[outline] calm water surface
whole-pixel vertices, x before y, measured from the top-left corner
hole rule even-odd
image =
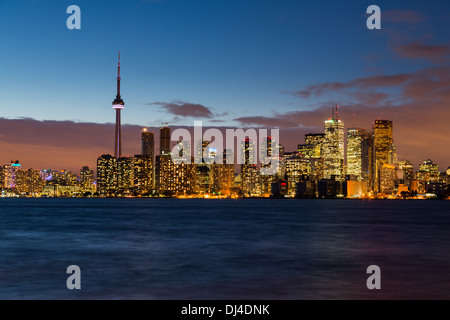
[[[300,299],[450,299],[450,201],[362,201],[340,200],[255,200],[143,199],[0,199],[0,299]],[[381,290],[371,291],[366,288],[366,270],[369,265],[378,265],[381,269]],[[66,286],[66,268],[74,264],[81,267],[81,290],[68,290]]]

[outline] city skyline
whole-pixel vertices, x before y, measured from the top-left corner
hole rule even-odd
[[[117,62],[115,54],[120,48],[126,67],[122,71],[127,81],[123,83],[128,107],[122,114],[122,137],[125,155],[137,154],[140,149],[139,137],[141,126],[156,131],[162,122],[168,122],[172,128],[191,126],[194,120],[201,119],[206,127],[235,128],[263,127],[279,129],[282,143],[288,151],[294,151],[307,133],[322,132],[322,120],[329,115],[330,105],[341,105],[340,117],[345,124],[344,131],[351,127],[370,128],[376,119],[389,119],[395,123],[395,139],[399,159],[408,159],[416,166],[429,157],[444,167],[449,160],[450,140],[446,120],[450,115],[449,43],[446,32],[449,19],[436,7],[423,7],[419,0],[394,4],[379,0],[382,11],[382,29],[369,31],[365,26],[365,6],[357,1],[344,4],[330,4],[326,15],[317,4],[299,4],[293,1],[247,3],[229,2],[227,11],[222,3],[200,5],[194,1],[184,5],[177,1],[135,1],[135,6],[125,7],[124,2],[114,1],[106,7],[84,1],[78,3],[82,11],[83,21],[81,30],[71,31],[58,23],[67,17],[64,2],[58,6],[37,2],[20,2],[5,1],[0,4],[4,27],[0,31],[5,41],[5,50],[0,53],[4,74],[0,79],[5,107],[0,118],[0,163],[8,163],[13,159],[20,159],[25,167],[77,170],[84,164],[94,167],[97,153],[111,153],[110,137],[114,119],[107,102],[116,90],[112,80]],[[106,22],[103,14],[93,19],[98,10],[123,11],[123,21],[116,26]],[[26,50],[14,37],[46,44],[38,55]],[[28,29],[25,19],[41,13],[44,18],[35,20],[35,30]],[[155,48],[139,40],[146,34],[159,41]],[[191,41],[199,47],[184,46],[185,50],[175,50],[177,41],[186,44]],[[323,27],[311,29],[311,35],[305,35],[306,22]],[[195,23],[181,13],[188,8],[197,19]],[[163,19],[174,16],[180,18],[169,27]],[[15,37],[6,31],[8,26],[17,26]],[[130,26],[126,24],[137,11],[141,12]],[[139,34],[127,38],[124,34],[131,29]],[[167,34],[163,36],[155,31],[164,26]],[[221,26],[214,22],[210,17],[220,18]],[[158,16],[150,23],[145,16]],[[191,32],[177,34],[184,27]],[[202,27],[212,25],[210,31]],[[242,42],[247,37],[253,41]],[[336,31],[336,40],[331,36]]]
[[[24,163],[27,168],[60,170],[77,171],[83,166],[87,165],[91,167],[95,167],[95,160],[89,159],[83,162],[78,161],[74,156],[72,160],[76,159],[77,162],[68,161],[66,166],[60,158],[55,159],[57,165],[50,165],[43,161],[37,162],[26,156],[28,152],[18,152],[9,158],[1,157],[5,159],[1,164],[3,165],[17,159],[21,159],[21,163]],[[134,152],[126,152],[124,156],[131,156],[140,153],[143,141],[141,136],[143,127],[126,125],[124,127],[126,135],[125,147],[129,150],[134,150]],[[114,155],[114,144],[111,148],[111,142],[114,138],[115,130],[109,130],[117,126],[114,124],[101,125],[104,126],[102,134],[100,138],[105,141],[104,145],[90,151],[95,157],[99,154],[109,154]],[[316,132],[303,131],[304,135],[291,141],[287,148],[283,142],[283,130],[280,130],[280,142],[283,146],[286,152],[296,152],[299,145],[306,142],[305,136],[323,134],[323,129]],[[441,171],[445,171],[448,166],[449,161],[436,161],[436,158],[421,154],[417,154],[409,159],[398,155],[398,160],[407,160],[411,161],[415,169],[418,169],[421,163],[426,160],[431,159],[436,163],[439,163]],[[155,141],[161,140],[161,136],[159,132],[162,127],[145,127],[144,130],[150,134]],[[348,139],[347,134],[348,130],[355,129],[353,126],[343,126],[345,150],[344,164],[347,165],[348,161],[347,152]],[[86,134],[86,129],[89,133],[98,124],[84,123],[80,125],[80,133]],[[193,133],[193,127],[189,127],[169,126],[172,130],[180,128],[187,129]],[[224,133],[228,129],[238,129],[231,127],[214,127],[220,130]],[[61,126],[58,130],[66,130],[68,122],[61,122]],[[155,154],[160,152],[159,148],[159,144],[154,144],[153,140]],[[365,127],[356,129],[368,130],[372,129],[372,125]],[[178,143],[175,141],[170,141],[171,149]],[[26,119],[17,119],[16,122],[31,121]],[[245,130],[250,128],[254,128],[258,129],[260,127],[240,127]],[[202,127],[204,131],[213,127]],[[33,167],[32,163],[41,164]],[[93,140],[99,136],[92,136]],[[165,127],[169,123],[163,123]],[[59,150],[55,150],[56,156]],[[69,125],[76,127],[76,124]],[[16,155],[26,155],[24,156],[18,156]],[[421,159],[416,161],[413,159]],[[376,119],[371,125],[375,123]]]
[[[354,198],[372,198],[427,197],[445,197],[450,183],[450,166],[445,170],[440,170],[439,165],[429,159],[423,160],[416,171],[409,160],[398,160],[393,133],[393,122],[389,120],[375,120],[373,127],[369,130],[362,128],[348,128],[344,134],[344,124],[339,118],[337,104],[332,110],[332,116],[324,121],[324,133],[305,133],[305,144],[299,144],[296,151],[287,153],[278,140],[268,136],[262,136],[260,141],[253,140],[247,133],[237,134],[237,147],[243,153],[233,160],[237,150],[219,150],[202,137],[199,141],[184,141],[178,144],[191,160],[187,163],[175,163],[169,148],[170,144],[171,128],[164,122],[160,128],[159,153],[155,150],[154,133],[145,128],[141,128],[141,152],[132,156],[118,155],[118,134],[120,130],[120,121],[116,124],[114,154],[103,154],[97,158],[96,172],[88,166],[83,166],[79,174],[63,170],[42,170],[22,167],[18,159],[0,167],[0,179],[2,183],[2,196],[16,196],[20,194],[30,196],[99,196],[103,197],[134,196],[245,197]],[[263,174],[263,168],[274,164],[260,164],[258,152],[263,152],[273,161],[276,156],[275,169]],[[215,162],[216,157],[223,158],[224,162]],[[348,138],[345,145],[344,140],[345,134]],[[215,140],[220,139],[216,132]]]

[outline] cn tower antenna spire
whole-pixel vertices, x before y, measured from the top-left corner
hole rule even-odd
[[[118,64],[117,87],[117,94],[115,99],[112,104],[113,104],[113,109],[115,109],[116,113],[116,118],[115,141],[115,150],[114,154],[117,159],[122,156],[121,132],[121,112],[124,108],[124,102],[121,97],[120,92],[120,83],[121,79],[120,74],[120,50],[118,53]]]
[[[118,68],[117,85],[117,96],[116,96],[119,100],[120,98],[120,79],[121,81],[120,72],[120,49],[118,52]]]

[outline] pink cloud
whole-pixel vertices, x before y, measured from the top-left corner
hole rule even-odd
[[[396,53],[401,57],[409,58],[414,59],[421,59],[428,60],[434,62],[439,62],[444,60],[449,57],[450,53],[450,45],[446,44],[440,45],[432,45],[419,42],[411,42],[413,43],[395,45],[393,48]]]

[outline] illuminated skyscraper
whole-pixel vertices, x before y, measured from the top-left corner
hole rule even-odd
[[[430,159],[426,159],[428,160],[423,161],[423,163],[419,165],[419,171],[417,172],[417,176],[418,180],[420,180],[424,182],[431,182],[433,183],[438,181],[439,175],[439,168],[438,164],[432,163],[434,162]]]
[[[285,157],[285,179],[288,184],[288,193],[291,197],[295,195],[296,188],[296,184],[300,181],[302,176],[307,174],[308,170],[308,160],[303,154],[299,153],[294,153]]]
[[[83,166],[80,171],[80,182],[82,189],[83,192],[95,192],[94,175],[94,171],[87,166]]]
[[[113,107],[116,111],[116,116],[115,139],[115,149],[114,156],[117,158],[122,157],[121,131],[121,112],[124,108],[124,102],[121,98],[120,91],[120,83],[121,79],[120,74],[120,52],[119,50],[118,59],[118,65],[117,88],[117,92],[116,97],[112,103]]]
[[[241,142],[241,154],[240,158],[241,168],[241,176],[242,190],[246,196],[250,196],[259,195],[261,191],[260,184],[260,172],[256,165],[256,147],[254,142],[250,138],[246,138],[245,140]]]
[[[411,181],[414,180],[414,168],[410,161],[408,160],[403,160],[398,162],[398,166],[399,174],[398,178],[402,181],[400,182],[410,188],[411,186]]]
[[[393,138],[393,125],[392,121],[386,120],[376,120],[373,127],[374,133],[374,140],[375,162],[375,191],[380,191],[380,171],[384,164],[389,164],[390,157],[390,152],[392,152]]]
[[[389,164],[384,164],[380,170],[380,192],[385,194],[390,196],[393,192],[395,187],[397,177],[396,176],[396,169],[395,165]]]
[[[324,170],[324,179],[330,179],[334,175],[337,180],[342,180],[344,177],[344,123],[338,119],[337,112],[338,106],[336,106],[336,109],[333,109],[333,113],[331,118],[325,121],[325,134],[323,146]]]
[[[322,157],[323,149],[323,141],[324,143],[325,134],[321,133],[312,134],[314,133],[308,133],[310,134],[305,134],[305,144],[301,145],[298,146],[298,152],[304,154],[306,157],[311,158],[318,158]]]
[[[367,182],[368,191],[374,190],[375,168],[374,145],[374,139],[373,132],[368,130],[363,130],[361,133],[361,180]]]
[[[115,192],[117,188],[117,158],[107,154],[100,156],[97,160],[97,190],[101,196],[105,196],[111,194]]]
[[[21,170],[17,171],[16,176],[16,188],[19,193],[24,193],[30,195],[35,196],[43,191],[44,182],[40,175],[40,171],[33,169],[26,170]]]
[[[135,155],[133,164],[134,172],[134,187],[137,193],[142,195],[148,193],[152,189],[153,185],[153,162],[152,158],[148,155]]]
[[[249,197],[254,197],[261,196],[262,191],[261,188],[261,178],[260,169],[256,165],[248,164],[250,165],[245,165],[245,169],[241,172],[242,184],[242,189],[244,196]]]
[[[190,194],[195,192],[196,182],[196,167],[191,158],[191,163],[186,163],[176,164],[172,161],[170,153],[163,155],[156,156],[156,176],[158,193],[169,195],[182,194]]]
[[[347,175],[353,175],[356,179],[356,181],[364,181],[368,182],[372,180],[373,166],[373,133],[364,129],[358,128],[349,128],[347,131]],[[369,182],[368,186],[370,186]]]
[[[166,122],[160,129],[160,153],[161,155],[168,154],[171,152],[170,145],[171,138],[170,134],[171,132],[170,128]]]
[[[195,145],[195,157],[197,164],[201,164],[213,157],[213,154],[215,150],[210,150],[210,148],[208,147],[211,142],[209,141],[198,140]]]
[[[209,193],[212,191],[214,178],[214,174],[212,170],[211,165],[203,163],[204,164],[196,164],[196,191],[200,193]]]
[[[11,165],[6,165],[4,166],[4,170],[5,188],[15,188],[16,186],[16,175],[19,170],[21,170],[21,166],[18,160],[14,161],[11,161]]]
[[[234,174],[235,170],[234,163],[234,155],[231,150],[225,149],[223,153],[223,164],[219,164],[213,165],[213,171],[217,170],[214,181],[214,187],[217,183],[217,189],[223,194],[230,195],[231,190],[234,186]]]
[[[361,181],[362,175],[362,129],[358,128],[348,128],[347,131],[347,175],[354,175],[357,181]]]
[[[145,156],[151,156],[152,159],[154,159],[154,133],[147,130],[147,128],[143,128],[141,136],[142,144],[142,152],[141,154]]]
[[[278,159],[275,158],[280,156],[279,155],[276,149],[277,147],[277,141],[273,138],[271,136],[262,138],[261,142],[261,150],[262,156],[267,158],[271,162],[266,164],[261,163],[261,173],[269,173],[271,167],[273,167]],[[276,176],[278,169],[277,167],[275,171],[274,169],[274,174],[261,174],[261,193],[264,194],[270,195],[271,191],[271,184],[276,181]]]
[[[117,159],[117,186],[120,191],[126,192],[131,190],[133,186],[134,182],[133,157],[121,157]]]
[[[78,185],[78,181],[77,176],[76,174],[69,171],[63,170],[59,170],[61,171],[53,171],[52,173],[52,177],[51,182],[53,185],[72,186]]]

